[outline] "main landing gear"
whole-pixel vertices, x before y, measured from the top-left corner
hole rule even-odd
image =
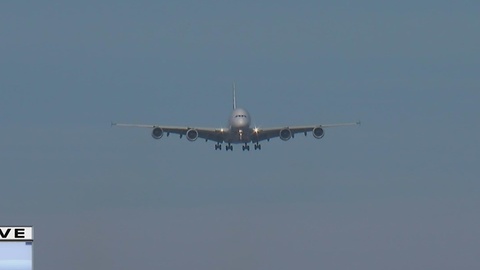
[[[250,151],[250,147],[246,142],[245,145],[242,146],[242,150],[245,151],[245,150]],[[254,146],[254,150],[261,150],[261,145],[259,143],[255,143]]]
[[[246,142],[243,146],[242,144],[242,150],[245,151],[250,151],[250,144],[249,146]],[[225,150],[228,151],[233,151],[233,145],[230,144],[232,143],[227,143],[229,144],[225,146]],[[222,150],[222,144],[218,143],[216,143],[215,146],[215,150]],[[261,145],[259,143],[255,143],[254,146],[254,150],[261,150]]]
[[[231,150],[229,151],[233,151],[233,147],[229,142],[229,144],[225,146],[225,150],[227,151]],[[222,148],[222,144],[218,143],[216,143],[215,146],[215,150],[221,150]]]
[[[229,142],[229,144],[225,146],[225,150],[227,151],[231,150],[229,151],[233,151],[233,147]],[[221,150],[222,148],[222,144],[218,143],[216,144],[215,145],[215,150]]]

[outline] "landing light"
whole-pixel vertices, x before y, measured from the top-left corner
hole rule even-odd
[[[254,128],[254,132],[257,133],[258,133],[259,129],[258,128]]]

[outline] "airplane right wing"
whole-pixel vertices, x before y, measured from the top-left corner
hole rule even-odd
[[[214,141],[220,143],[224,142],[224,129],[208,128],[181,127],[177,126],[164,126],[160,125],[140,124],[135,124],[113,123],[112,121],[111,126],[126,127],[149,128],[153,130],[151,134],[153,138],[158,139],[162,138],[165,133],[168,137],[171,133],[180,135],[181,139],[184,135],[189,141],[194,141],[198,138]]]

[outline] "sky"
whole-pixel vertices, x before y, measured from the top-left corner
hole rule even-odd
[[[35,229],[34,269],[261,269],[476,269],[480,267],[479,165],[480,35],[479,1],[364,1],[133,1],[0,1],[0,225],[33,225]],[[287,143],[277,139],[262,143],[262,151],[214,151],[214,142],[190,141],[173,136],[154,141],[147,129],[110,128],[110,122],[212,127],[225,127],[231,110],[231,82],[236,81],[238,106],[248,109],[255,126],[264,127],[363,121],[360,127],[329,128],[321,140],[298,135]]]

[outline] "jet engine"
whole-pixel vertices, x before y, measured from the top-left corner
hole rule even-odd
[[[186,132],[186,136],[189,141],[195,141],[198,137],[198,131],[194,129],[190,129]]]
[[[154,139],[158,139],[162,138],[164,133],[162,128],[158,127],[155,127],[152,131],[152,133],[151,134]]]
[[[285,141],[289,140],[292,136],[292,133],[290,129],[286,128],[281,130],[280,129],[279,135],[280,139],[284,141]]]
[[[312,130],[312,131],[314,138],[319,139],[323,137],[324,135],[324,131],[321,127],[317,127]]]

